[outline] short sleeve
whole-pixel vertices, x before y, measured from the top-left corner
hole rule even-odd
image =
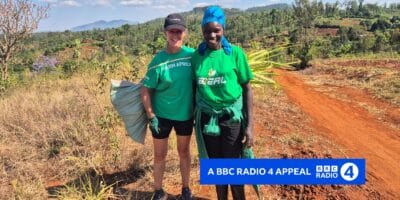
[[[159,78],[159,71],[157,67],[152,67],[149,65],[148,69],[145,76],[143,80],[143,85],[148,88],[153,89],[157,87]]]
[[[239,47],[234,46],[234,56],[236,56],[236,60],[237,70],[238,80],[240,84],[243,84],[249,82],[252,78],[253,80],[253,74],[248,63],[247,57],[246,56],[243,50]]]
[[[196,72],[197,62],[198,56],[198,52],[197,50],[192,54],[191,61],[192,74],[191,74],[193,82],[194,81],[196,81]]]

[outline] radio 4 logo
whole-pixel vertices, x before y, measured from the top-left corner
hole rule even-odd
[[[355,180],[358,176],[359,174],[359,170],[356,164],[350,162],[346,162],[348,163],[343,164],[340,170],[340,174],[343,179],[347,181],[351,181]]]

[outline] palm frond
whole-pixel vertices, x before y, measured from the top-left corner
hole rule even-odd
[[[276,61],[283,56],[284,51],[293,45],[288,44],[283,44],[269,49],[264,49],[251,52],[247,54],[249,64],[253,72],[254,78],[251,82],[253,86],[258,87],[266,84],[277,88],[277,84],[273,78],[276,74],[271,70],[272,68],[289,69],[293,69],[292,65],[300,62],[292,59],[281,62],[279,61]]]

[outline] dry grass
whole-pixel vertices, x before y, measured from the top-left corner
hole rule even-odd
[[[335,61],[323,63],[314,63],[315,67],[310,68],[304,71],[303,74],[308,75],[310,82],[319,85],[349,86],[364,89],[372,93],[378,98],[388,101],[400,107],[400,73],[398,64],[398,61],[394,63],[385,63],[386,60],[381,60],[382,65],[379,61],[369,61],[373,64],[368,66],[368,62],[357,65],[357,61],[354,61],[353,66],[349,65],[343,65],[344,63],[335,64]]]
[[[50,181],[68,182],[75,179],[93,169],[98,174],[102,174],[113,169],[122,169],[130,167],[132,163],[139,167],[145,158],[134,151],[135,147],[125,152],[120,151],[127,146],[121,146],[121,140],[126,140],[126,136],[122,134],[121,123],[116,114],[112,109],[107,94],[102,94],[98,91],[96,78],[91,74],[76,76],[67,80],[47,80],[41,79],[33,82],[29,87],[16,89],[12,94],[0,100],[0,159],[1,169],[0,188],[1,198],[8,199],[44,199],[48,196],[45,186]]]
[[[336,24],[341,26],[350,27],[359,26],[360,20],[356,19],[348,18],[342,18],[344,19],[336,20],[332,20],[332,24]]]

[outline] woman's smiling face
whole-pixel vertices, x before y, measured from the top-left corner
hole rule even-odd
[[[173,30],[169,30],[165,31],[168,44],[168,46],[173,47],[180,48],[183,44],[183,40],[185,36],[185,31],[184,31],[177,29],[171,29]]]
[[[205,25],[202,30],[204,39],[207,44],[208,48],[213,49],[220,49],[221,47],[221,39],[223,35],[223,27],[218,23],[214,22],[210,22]]]

